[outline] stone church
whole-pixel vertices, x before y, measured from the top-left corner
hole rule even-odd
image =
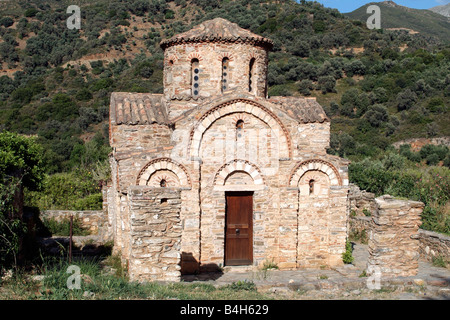
[[[112,183],[108,193],[108,212],[114,235],[114,248],[126,262],[131,280],[148,281],[158,280],[179,281],[182,274],[214,270],[229,266],[260,267],[268,261],[283,269],[334,267],[341,264],[347,236],[348,161],[326,153],[330,137],[330,121],[315,98],[293,97],[268,97],[267,86],[268,54],[274,44],[271,40],[252,33],[224,19],[218,18],[203,23],[186,32],[160,42],[164,53],[164,94],[112,93],[110,109],[110,132]]]

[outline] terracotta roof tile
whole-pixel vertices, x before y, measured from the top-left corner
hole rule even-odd
[[[190,30],[186,32],[176,35],[169,39],[163,40],[160,44],[163,49],[173,45],[184,43],[201,42],[248,42],[265,46],[268,46],[270,50],[273,45],[273,41],[253,33],[240,27],[236,24],[222,18],[218,18],[206,21]]]
[[[278,107],[300,123],[321,123],[330,121],[323,109],[321,105],[313,98],[286,97],[271,97],[268,101],[278,106]]]
[[[110,113],[111,123],[117,125],[125,124],[128,125],[137,125],[158,123],[159,124],[167,124],[169,123],[165,106],[162,101],[162,95],[138,93],[111,93]]]

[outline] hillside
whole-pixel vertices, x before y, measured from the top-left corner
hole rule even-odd
[[[273,39],[276,45],[270,55],[269,76],[269,95],[314,95],[323,104],[333,123],[334,142],[349,134],[358,148],[337,150],[334,144],[331,151],[351,156],[360,154],[364,145],[368,154],[377,154],[376,150],[402,139],[450,135],[448,111],[449,72],[449,49],[441,43],[426,36],[399,31],[370,31],[360,21],[352,21],[337,11],[312,2],[248,0],[226,1],[186,0],[82,1],[82,30],[67,30],[65,23],[68,16],[65,12],[69,1],[36,1],[24,2],[5,1],[1,3],[0,33],[2,37],[0,48],[2,67],[0,71],[0,128],[38,137],[46,150],[44,155],[49,173],[67,171],[80,166],[90,166],[105,159],[107,154],[109,95],[113,91],[162,93],[163,56],[159,44],[161,40],[182,32],[207,19],[222,17],[254,32]],[[380,123],[376,117],[387,120]]]
[[[365,23],[369,16],[367,13],[367,7],[374,4],[379,6],[381,10],[381,27],[384,29],[407,29],[411,32],[417,32],[425,36],[434,37],[438,38],[443,41],[450,42],[450,23],[448,18],[440,14],[427,10],[413,9],[395,4],[393,1],[384,1],[382,2],[373,2],[365,5],[350,13],[346,13],[345,15],[352,19],[360,20]]]
[[[438,6],[428,9],[434,12],[442,15],[448,18],[450,17],[450,3],[447,4]]]

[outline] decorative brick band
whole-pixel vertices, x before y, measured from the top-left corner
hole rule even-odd
[[[180,164],[169,158],[159,158],[151,161],[144,166],[139,173],[136,181],[136,185],[141,186],[145,186],[151,177],[155,172],[163,170],[167,170],[173,172],[178,178],[180,183],[180,187],[187,187],[191,188],[191,181],[190,177],[186,168]]]
[[[267,124],[271,129],[280,129],[278,130],[284,134],[279,137],[280,147],[280,158],[292,158],[292,145],[289,133],[287,129],[275,114],[267,108],[253,101],[245,99],[234,99],[212,108],[205,113],[199,120],[191,132],[190,138],[189,151],[192,157],[196,158],[199,157],[200,146],[203,135],[210,126],[218,119],[233,113],[246,113],[251,114]]]
[[[251,176],[253,180],[255,185],[265,185],[264,180],[261,172],[257,166],[253,164],[248,161],[236,159],[222,166],[217,172],[214,178],[214,185],[224,185],[227,178],[231,173],[236,172],[245,172]]]
[[[307,171],[316,170],[323,172],[328,175],[331,185],[338,186],[342,186],[342,179],[337,169],[331,164],[323,160],[317,159],[310,159],[312,160],[307,160],[300,163],[292,170],[289,181],[289,186],[293,187],[297,186],[301,178]]]

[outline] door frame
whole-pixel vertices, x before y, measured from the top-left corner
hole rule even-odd
[[[254,219],[253,214],[254,216],[254,191],[226,191],[224,195],[225,199],[225,212],[224,235],[224,266],[227,266],[227,237],[228,215],[228,207],[227,196],[231,195],[236,196],[251,196],[252,204],[250,217],[249,230],[249,242],[250,256],[249,263],[245,264],[242,264],[242,266],[248,266],[253,264],[254,258],[253,254],[254,250],[253,235]],[[232,264],[229,266],[238,266],[233,264]]]

